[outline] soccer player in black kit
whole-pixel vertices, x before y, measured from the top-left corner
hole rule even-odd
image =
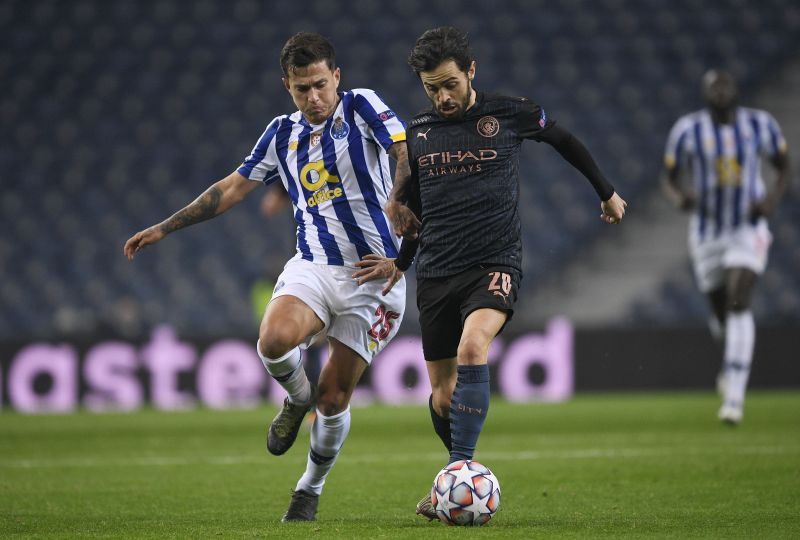
[[[625,203],[603,176],[586,148],[579,140],[548,117],[543,109],[528,99],[476,92],[471,86],[476,70],[466,34],[447,26],[427,31],[417,40],[408,62],[420,79],[433,107],[415,117],[406,129],[410,171],[398,170],[386,210],[397,233],[405,237],[397,260],[367,255],[354,275],[360,282],[385,278],[387,292],[410,265],[417,249],[417,296],[424,353],[433,392],[429,403],[434,429],[450,453],[449,462],[472,458],[489,407],[489,372],[487,362],[489,345],[512,316],[522,272],[521,228],[519,214],[519,150],[524,139],[548,143],[587,178],[601,199],[601,219],[608,223],[619,223],[625,214]],[[417,513],[431,519],[437,518],[428,494],[417,506]]]

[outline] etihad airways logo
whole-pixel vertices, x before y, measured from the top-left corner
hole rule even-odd
[[[497,151],[493,149],[480,149],[474,152],[472,151],[451,151],[426,154],[418,157],[417,161],[421,174],[430,177],[452,174],[479,172],[482,170],[482,163],[497,159],[498,155]]]

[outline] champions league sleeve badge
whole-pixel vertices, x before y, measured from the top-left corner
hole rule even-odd
[[[339,115],[335,120],[330,129],[330,133],[331,137],[337,140],[340,140],[345,138],[349,135],[350,127],[346,121]]]

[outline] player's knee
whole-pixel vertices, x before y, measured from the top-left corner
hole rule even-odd
[[[349,393],[345,390],[334,385],[327,385],[321,382],[318,391],[317,408],[323,416],[330,416],[338,414],[344,411],[347,407],[349,403]]]
[[[475,338],[466,338],[461,341],[458,348],[458,363],[462,365],[477,365],[486,363],[487,348],[481,339]]]
[[[277,326],[275,325],[263,325],[259,333],[259,345],[261,354],[268,358],[279,358],[298,345],[296,333],[290,324]]]
[[[748,299],[742,296],[733,296],[728,303],[727,307],[727,311],[736,313],[748,310],[750,308],[750,304]]]

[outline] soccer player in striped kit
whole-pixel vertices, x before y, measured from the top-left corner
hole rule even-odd
[[[680,209],[692,212],[689,230],[689,249],[699,289],[709,297],[713,315],[711,322],[712,333],[724,341],[724,360],[717,382],[724,401],[717,415],[723,422],[734,425],[742,421],[745,392],[755,344],[755,322],[750,308],[752,293],[758,277],[765,269],[771,238],[767,221],[785,191],[790,175],[786,142],[775,119],[765,111],[737,106],[738,92],[734,78],[727,72],[712,69],[703,76],[702,87],[706,108],[680,118],[670,132],[665,152],[666,186],[668,194]],[[768,191],[761,175],[761,158],[765,156],[777,172],[777,179]],[[679,174],[684,167],[690,168],[694,181],[691,189],[682,185]]]
[[[318,502],[326,478],[351,427],[349,401],[357,382],[373,358],[396,335],[405,309],[405,282],[402,278],[388,295],[382,295],[379,282],[360,286],[352,277],[356,262],[368,256],[397,257],[399,242],[383,210],[393,184],[387,155],[393,155],[399,170],[408,171],[404,124],[372,89],[338,91],[340,76],[332,44],[319,34],[303,32],[289,38],[280,55],[284,84],[299,110],[273,119],[243,164],[173,216],[137,234],[127,241],[123,252],[130,258],[144,247],[159,241],[170,232],[219,215],[232,207],[260,185],[280,180],[292,202],[297,228],[297,252],[280,275],[261,324],[257,352],[267,370],[289,393],[268,432],[268,451],[280,456],[292,446],[305,415],[316,404],[316,418],[313,424],[306,471],[297,484],[283,521],[314,521]],[[304,372],[300,350],[325,334],[329,340],[330,356],[320,375],[317,393]]]

